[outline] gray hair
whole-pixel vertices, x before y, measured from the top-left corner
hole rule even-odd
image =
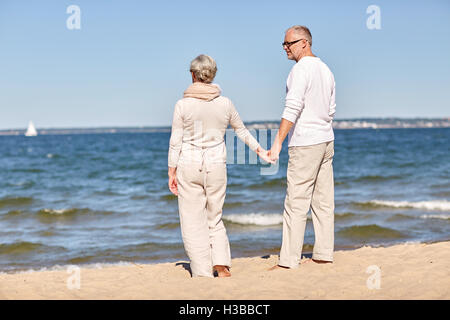
[[[305,26],[297,25],[290,27],[286,32],[290,30],[293,30],[297,35],[304,37],[309,43],[311,47],[312,45],[312,38],[310,30]]]
[[[213,58],[207,55],[201,54],[194,59],[191,63],[190,68],[190,72],[194,73],[195,77],[198,81],[206,83],[210,83],[213,81],[217,71],[216,63]]]

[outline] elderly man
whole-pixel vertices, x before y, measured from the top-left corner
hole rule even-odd
[[[286,31],[283,46],[288,59],[296,61],[287,79],[287,91],[284,110],[281,121],[279,130],[269,153],[273,161],[278,159],[282,144],[288,133],[289,160],[287,171],[287,189],[284,207],[283,220],[283,232],[282,245],[278,265],[272,268],[297,268],[300,263],[308,211],[311,207],[315,238],[312,260],[318,263],[333,262],[334,238],[334,187],[332,161],[334,153],[334,135],[332,127],[332,122],[335,111],[335,85],[334,76],[325,63],[311,52],[312,38],[309,29],[303,26],[293,26]]]

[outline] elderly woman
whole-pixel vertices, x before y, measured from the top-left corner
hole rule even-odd
[[[238,137],[267,162],[271,162],[266,150],[262,149],[259,144],[245,127],[231,100],[221,95],[221,91],[218,85],[212,84],[217,70],[215,61],[207,55],[200,55],[191,62],[190,70],[193,82],[184,93],[184,97],[176,103],[174,112],[168,159],[169,190],[178,197],[181,231],[185,249],[190,261],[192,276],[213,277],[214,269],[220,277],[227,277],[231,275],[229,271],[231,264],[230,247],[225,227],[222,221],[222,209],[225,198],[227,181],[226,162],[226,152],[224,137],[227,128],[230,124]]]

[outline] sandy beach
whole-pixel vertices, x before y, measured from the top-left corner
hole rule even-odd
[[[277,255],[258,257],[233,259],[232,278],[190,278],[187,261],[149,265],[133,264],[125,266],[115,266],[99,268],[79,268],[79,279],[75,270],[46,271],[0,275],[0,299],[7,299],[226,299],[395,299],[450,299],[450,241],[428,244],[404,244],[387,247],[364,247],[349,251],[336,251],[334,264],[317,264],[305,258],[299,269],[266,271],[277,262]]]

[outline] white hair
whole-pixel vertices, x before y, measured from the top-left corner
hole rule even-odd
[[[191,63],[190,68],[190,72],[194,73],[195,77],[198,81],[206,83],[210,83],[213,81],[217,71],[216,63],[213,58],[207,55],[201,54],[194,59]]]
[[[293,30],[297,35],[304,37],[309,43],[311,47],[312,45],[312,36],[310,31],[306,26],[296,25],[291,27],[285,31]]]

